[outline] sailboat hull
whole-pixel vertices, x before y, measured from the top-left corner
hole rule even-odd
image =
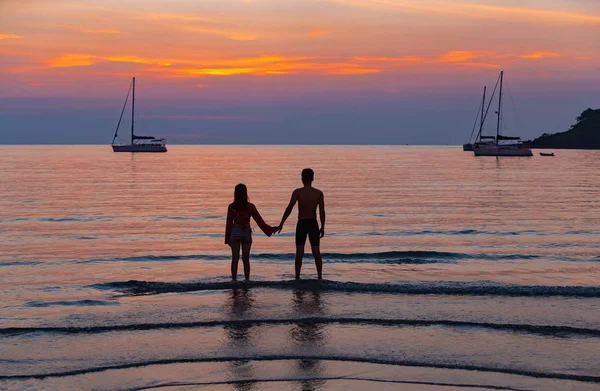
[[[525,157],[529,157],[534,155],[531,150],[525,147],[517,145],[512,146],[510,145],[497,145],[491,146],[487,146],[479,147],[475,147],[473,151],[475,156],[506,156]]]
[[[463,151],[473,151],[473,147],[474,148],[473,144],[467,143],[469,144],[463,144]]]
[[[163,145],[142,144],[134,145],[112,145],[113,152],[139,152],[156,153],[167,152],[167,148]]]

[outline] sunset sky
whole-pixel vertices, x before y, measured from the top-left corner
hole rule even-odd
[[[492,89],[501,68],[505,70],[509,95],[506,101],[506,133],[531,138],[546,132],[566,131],[577,115],[587,107],[600,108],[600,0],[118,0],[0,0],[0,143],[110,143],[132,75],[136,77],[139,132],[167,137],[170,143],[419,144],[459,144],[468,140],[484,84]]]

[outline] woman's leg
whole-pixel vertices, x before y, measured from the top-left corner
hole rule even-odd
[[[248,241],[244,242],[242,242],[242,259],[244,267],[244,272],[245,278],[248,282],[250,275],[250,261],[249,263],[250,252],[252,244],[252,237],[250,237]]]
[[[240,254],[240,242],[232,239],[230,242],[230,244],[232,251],[232,255],[231,272],[232,280],[236,281],[237,279],[237,273]]]

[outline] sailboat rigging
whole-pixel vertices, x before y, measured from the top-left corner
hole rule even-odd
[[[128,91],[117,126],[111,145],[114,152],[167,152],[166,143],[166,138],[158,138],[151,136],[140,136],[135,134],[135,77],[133,77],[132,82]],[[115,141],[120,138],[118,135],[119,130],[130,94],[132,95],[132,111],[131,134],[131,140],[130,144],[116,144]]]
[[[463,145],[463,151],[473,151],[474,145],[481,141],[480,139],[484,124],[485,120],[485,116],[484,109],[485,111],[486,93],[487,88],[488,87],[484,86],[483,98],[480,107],[481,111],[479,115],[479,109],[478,111],[478,115],[475,120],[469,141],[469,142]],[[475,128],[478,119],[480,119],[480,127],[475,139],[475,141],[472,145],[471,141]]]
[[[474,156],[533,156],[532,151],[521,142],[513,143],[502,143],[502,141],[518,141],[522,138],[511,136],[505,136],[500,134],[500,130],[502,122],[502,107],[504,71],[501,71],[499,78],[499,89],[498,110],[496,111],[497,117],[496,136],[483,136],[480,132],[479,136],[480,140],[487,139],[493,139],[493,141],[476,143],[473,147]]]

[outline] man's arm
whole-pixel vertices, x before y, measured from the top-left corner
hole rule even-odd
[[[321,193],[318,206],[319,206],[319,211],[321,224],[320,235],[321,239],[325,234],[325,225],[326,217],[324,199],[324,195],[321,191]]]
[[[281,221],[278,227],[278,231],[279,233],[282,229],[285,222],[293,210],[294,206],[296,203],[298,199],[296,189],[292,194],[290,202],[285,211]]]

